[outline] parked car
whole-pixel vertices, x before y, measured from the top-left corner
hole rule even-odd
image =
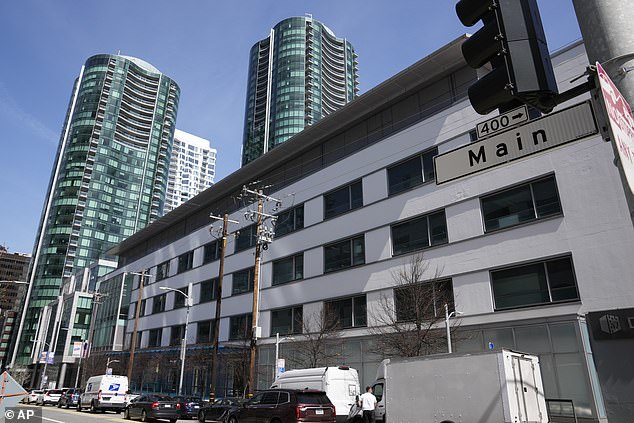
[[[61,396],[57,404],[57,408],[66,407],[64,408],[76,407],[78,403],[80,398],[81,390],[76,388],[67,388]]]
[[[336,423],[335,408],[324,391],[315,390],[273,389],[259,392],[255,396],[238,408],[234,414],[227,416],[227,423],[235,423],[261,421],[278,421],[282,423],[318,422],[323,423]]]
[[[180,413],[180,418],[185,419],[192,419],[197,418],[199,410],[204,406],[202,399],[193,397],[180,396],[176,396],[172,398],[178,402]]]
[[[44,390],[35,390],[35,389],[30,391],[28,395],[22,400],[23,402],[28,404],[31,403],[36,403],[40,394],[43,394]]]
[[[151,419],[159,419],[168,420],[172,423],[176,422],[180,416],[179,403],[169,396],[154,394],[145,394],[135,398],[127,404],[124,410],[124,419],[140,418],[142,422]]]
[[[229,416],[234,416],[242,405],[247,400],[240,398],[229,397],[227,398],[216,398],[213,403],[201,408],[197,415],[199,422],[213,421],[227,423]]]
[[[37,396],[36,405],[41,405],[43,406],[48,404],[52,404],[56,405],[58,402],[63,392],[61,389],[47,389]]]

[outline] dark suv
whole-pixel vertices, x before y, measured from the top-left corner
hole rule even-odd
[[[259,392],[227,418],[227,423],[245,423],[268,422],[290,423],[311,422],[336,423],[335,407],[324,392],[315,390],[303,390],[273,389]]]

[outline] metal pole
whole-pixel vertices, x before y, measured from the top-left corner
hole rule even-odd
[[[249,396],[252,396],[254,392],[254,382],[255,368],[256,352],[257,336],[258,318],[259,306],[258,302],[259,296],[259,274],[261,250],[260,234],[263,218],[263,203],[262,192],[260,191],[258,201],[258,213],[256,231],[255,261],[254,272],[252,317],[252,337],[250,345],[250,360],[248,380],[248,390]]]
[[[450,316],[448,310],[448,305],[446,302],[444,306],[445,308],[445,319],[446,333],[447,341],[448,353],[452,353],[451,337],[449,323]]]
[[[280,340],[279,337],[279,333],[276,333],[275,358],[273,376],[273,380],[275,380],[277,375],[277,369],[279,357],[279,344]]]
[[[185,294],[186,308],[186,319],[185,324],[184,337],[181,344],[181,367],[179,385],[178,394],[182,396],[182,390],[183,382],[185,367],[186,347],[188,330],[189,317],[190,305],[190,301],[191,297]],[[188,293],[191,295],[191,288]],[[179,291],[181,294],[183,293]]]
[[[634,69],[634,33],[631,29],[631,24],[634,20],[634,9],[631,2],[619,0],[572,0],[575,10],[590,64],[600,62],[614,83],[630,105],[634,104],[634,74],[630,74]],[[634,196],[628,185],[620,160],[616,160],[631,218],[634,223]],[[620,157],[615,142],[611,142],[614,150],[615,158]]]
[[[134,357],[136,346],[138,323],[140,314],[145,274],[146,272],[144,269],[141,273],[140,280],[139,292],[137,300],[135,315],[135,321],[131,341],[131,345],[130,356],[128,366],[127,375],[129,383],[131,384],[134,359]]]
[[[219,329],[221,313],[222,292],[222,288],[224,269],[226,242],[228,231],[228,215],[226,212],[223,217],[223,223],[220,255],[219,270],[216,294],[216,304],[214,324],[214,335],[213,340],[212,363],[210,393],[210,402],[213,403],[215,396],[217,373],[217,366],[219,342]]]

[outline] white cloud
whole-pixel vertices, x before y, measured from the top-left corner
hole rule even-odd
[[[16,125],[20,125],[29,130],[38,137],[53,144],[57,144],[59,139],[59,134],[52,130],[35,117],[23,109],[9,94],[5,89],[4,84],[0,83],[0,115],[3,119]]]

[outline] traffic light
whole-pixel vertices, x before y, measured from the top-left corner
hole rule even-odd
[[[490,62],[492,70],[473,84],[468,90],[469,98],[474,109],[481,114],[487,114],[497,108],[507,110],[519,102],[530,105],[547,114],[553,109],[558,91],[536,0],[460,0],[456,5],[456,12],[461,22],[466,26],[474,26],[478,21],[483,20],[483,27],[464,41],[462,48],[463,56],[470,67],[479,68]]]

